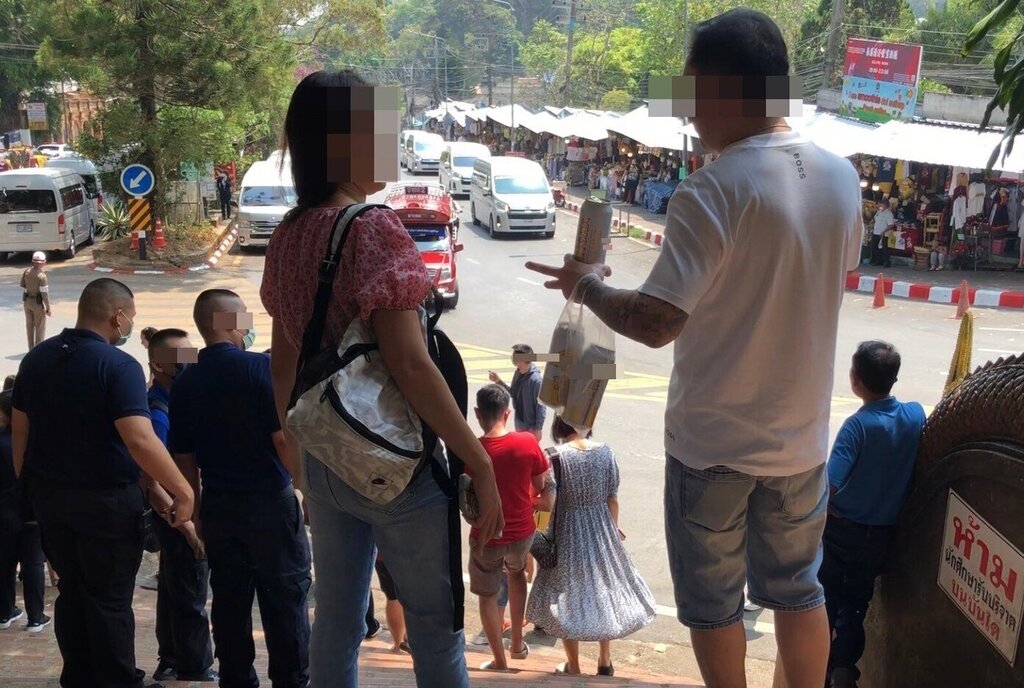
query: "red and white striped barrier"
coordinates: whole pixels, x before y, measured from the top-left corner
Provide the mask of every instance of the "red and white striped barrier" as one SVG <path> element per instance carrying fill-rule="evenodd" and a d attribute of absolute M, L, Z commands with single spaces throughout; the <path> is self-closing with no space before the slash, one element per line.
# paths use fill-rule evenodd
<path fill-rule="evenodd" d="M 957 304 L 960 299 L 960 287 L 950 287 L 887 279 L 883 278 L 885 294 L 897 297 L 943 304 Z M 971 305 L 981 307 L 1024 309 L 1024 292 L 1007 290 L 977 289 L 968 287 L 968 292 Z M 878 277 L 853 272 L 848 274 L 846 282 L 846 290 L 873 294 Z"/>

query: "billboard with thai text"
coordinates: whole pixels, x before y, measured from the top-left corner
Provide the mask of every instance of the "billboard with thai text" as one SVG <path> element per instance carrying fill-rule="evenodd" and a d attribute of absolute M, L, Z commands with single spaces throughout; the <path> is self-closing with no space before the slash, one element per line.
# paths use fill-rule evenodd
<path fill-rule="evenodd" d="M 920 45 L 897 44 L 865 39 L 852 38 L 848 41 L 844 69 L 840 108 L 840 114 L 867 121 L 880 123 L 895 119 L 909 119 L 913 117 L 919 92 L 920 71 L 923 51 Z"/>

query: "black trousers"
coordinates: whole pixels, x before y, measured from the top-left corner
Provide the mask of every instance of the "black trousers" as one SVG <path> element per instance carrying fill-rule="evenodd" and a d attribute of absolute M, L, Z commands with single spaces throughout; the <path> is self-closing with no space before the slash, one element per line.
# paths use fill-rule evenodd
<path fill-rule="evenodd" d="M 39 527 L 36 523 L 22 525 L 20 529 L 12 533 L 0 534 L 0 618 L 8 618 L 16 606 L 16 578 L 22 580 L 25 609 L 29 623 L 41 622 L 44 614 L 45 584 L 44 558 Z"/>
<path fill-rule="evenodd" d="M 859 678 L 859 670 L 855 667 L 865 651 L 864 620 L 874 591 L 875 581 L 880 574 L 888 557 L 894 527 L 861 525 L 829 515 L 823 535 L 823 561 L 819 571 L 819 579 L 823 586 L 826 599 L 826 607 L 832 639 L 829 660 L 829 672 L 837 668 L 849 669 Z"/>
<path fill-rule="evenodd" d="M 201 520 L 209 559 L 213 630 L 220 675 L 220 688 L 255 688 L 259 683 L 254 667 L 255 653 L 252 624 L 253 598 L 258 602 L 269 659 L 269 676 L 275 688 L 305 688 L 309 682 L 309 649 L 310 631 L 307 596 L 311 581 L 310 549 L 300 505 L 292 488 L 277 494 L 230 493 L 207 490 L 203 494 Z"/>
<path fill-rule="evenodd" d="M 34 486 L 35 510 L 40 526 L 44 553 L 60 577 L 54 615 L 55 633 L 64 662 L 60 680 L 62 688 L 141 688 L 144 674 L 135 665 L 135 621 L 132 606 L 136 578 L 142 555 L 144 494 L 137 485 L 114 488 L 72 488 L 38 481 Z"/>
<path fill-rule="evenodd" d="M 206 611 L 208 592 L 209 568 L 206 560 L 198 560 L 182 534 L 173 528 L 161 517 L 154 519 L 154 528 L 160 544 L 160 556 L 156 618 L 159 663 L 175 668 L 179 677 L 194 677 L 203 673 L 213 665 L 212 643 L 209 622 Z"/>
<path fill-rule="evenodd" d="M 223 219 L 230 219 L 231 213 L 230 197 L 220 197 L 221 212 Z"/>
<path fill-rule="evenodd" d="M 871 256 L 871 265 L 888 267 L 892 264 L 889 255 L 888 238 L 884 236 L 880 236 L 872 235 Z"/>

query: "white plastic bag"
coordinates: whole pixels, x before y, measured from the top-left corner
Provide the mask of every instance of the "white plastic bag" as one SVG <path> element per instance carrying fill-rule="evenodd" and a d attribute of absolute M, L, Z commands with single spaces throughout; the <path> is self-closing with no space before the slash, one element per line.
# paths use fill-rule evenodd
<path fill-rule="evenodd" d="M 587 280 L 582 289 L 578 284 L 564 308 L 554 330 L 549 350 L 550 354 L 559 356 L 558 360 L 546 362 L 539 400 L 558 413 L 564 421 L 583 434 L 592 429 L 609 379 L 614 378 L 615 358 L 615 333 L 582 304 L 582 293 L 591 282 Z"/>

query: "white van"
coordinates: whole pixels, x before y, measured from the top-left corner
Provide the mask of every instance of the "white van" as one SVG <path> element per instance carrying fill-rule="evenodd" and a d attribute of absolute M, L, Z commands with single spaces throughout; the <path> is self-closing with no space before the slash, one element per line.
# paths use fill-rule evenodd
<path fill-rule="evenodd" d="M 77 173 L 82 177 L 93 209 L 94 217 L 98 219 L 100 209 L 104 202 L 103 191 L 99 171 L 92 161 L 75 153 L 69 153 L 57 158 L 52 158 L 47 162 L 46 167 L 67 169 Z"/>
<path fill-rule="evenodd" d="M 479 225 L 484 220 L 493 238 L 499 233 L 543 233 L 547 239 L 555 235 L 556 210 L 548 180 L 541 166 L 533 161 L 516 157 L 491 157 L 477 159 L 474 165 L 471 192 L 471 216 L 474 224 Z"/>
<path fill-rule="evenodd" d="M 439 181 L 451 194 L 469 195 L 471 190 L 472 176 L 476 159 L 492 157 L 489 150 L 484 144 L 469 142 L 447 143 L 442 151 L 439 166 Z"/>
<path fill-rule="evenodd" d="M 79 174 L 67 169 L 46 166 L 42 168 L 19 169 L 0 173 L 0 252 L 63 251 L 69 259 L 76 254 L 78 246 L 92 242 L 95 236 L 96 224 L 84 181 Z"/>
<path fill-rule="evenodd" d="M 241 247 L 258 246 L 267 246 L 274 230 L 280 223 L 286 213 L 296 205 L 297 199 L 289 167 L 280 170 L 280 162 L 258 161 L 251 166 L 243 177 L 239 194 L 234 222 L 238 233 L 238 242 Z"/>
<path fill-rule="evenodd" d="M 413 173 L 438 173 L 440 158 L 444 144 L 444 140 L 440 135 L 423 131 L 413 131 L 407 136 L 405 144 L 405 158 L 406 168 Z"/>

